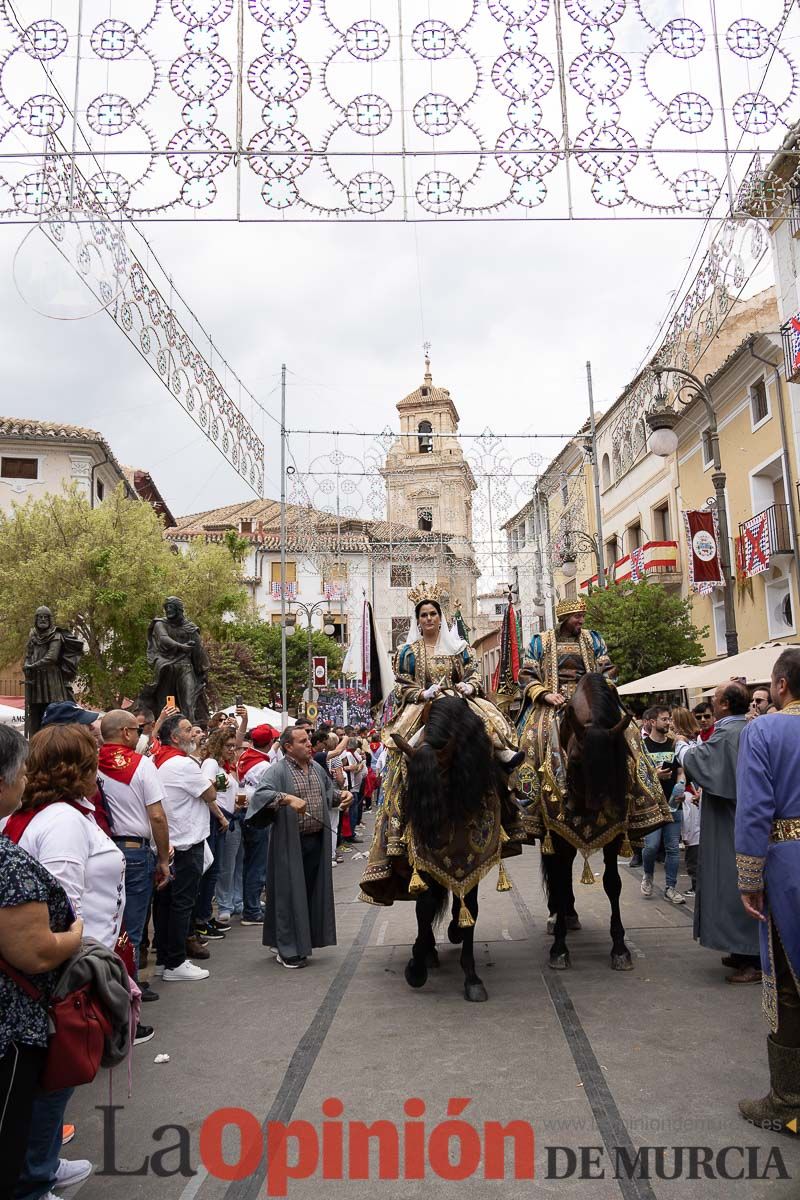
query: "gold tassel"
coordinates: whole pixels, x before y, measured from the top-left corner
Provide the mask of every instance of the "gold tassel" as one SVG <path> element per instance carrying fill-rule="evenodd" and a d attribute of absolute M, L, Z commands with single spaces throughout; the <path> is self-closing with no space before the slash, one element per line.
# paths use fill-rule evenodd
<path fill-rule="evenodd" d="M 542 844 L 542 853 L 546 855 L 551 855 L 555 853 L 552 838 L 548 828 Z"/>
<path fill-rule="evenodd" d="M 473 927 L 475 923 L 474 919 L 468 909 L 462 896 L 458 922 L 460 928 L 466 928 Z"/>
<path fill-rule="evenodd" d="M 587 858 L 585 858 L 583 871 L 581 877 L 581 883 L 587 885 L 594 884 L 594 874 L 590 866 Z"/>
<path fill-rule="evenodd" d="M 499 841 L 501 845 L 506 843 L 510 840 L 510 836 L 505 829 L 501 826 L 499 838 Z"/>
<path fill-rule="evenodd" d="M 428 886 L 418 872 L 416 866 L 415 866 L 408 886 L 409 894 L 414 895 L 428 890 Z"/>
<path fill-rule="evenodd" d="M 619 856 L 626 857 L 632 856 L 633 850 L 627 830 L 626 829 L 624 836 L 619 852 L 618 851 Z"/>
<path fill-rule="evenodd" d="M 502 862 L 500 862 L 498 878 L 496 889 L 499 892 L 504 892 L 512 889 L 512 884 Z"/>

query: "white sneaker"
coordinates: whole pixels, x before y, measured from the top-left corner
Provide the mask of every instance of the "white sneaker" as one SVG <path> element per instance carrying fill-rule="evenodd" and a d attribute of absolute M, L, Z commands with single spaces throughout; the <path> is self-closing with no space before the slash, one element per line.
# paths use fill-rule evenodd
<path fill-rule="evenodd" d="M 89 1177 L 93 1170 L 93 1164 L 88 1160 L 69 1160 L 60 1157 L 55 1175 L 54 1182 L 56 1186 L 65 1187 L 76 1185 Z"/>
<path fill-rule="evenodd" d="M 201 968 L 189 960 L 185 960 L 182 964 L 175 968 L 165 970 L 162 977 L 165 982 L 178 981 L 193 981 L 205 979 L 209 977 L 210 973 L 207 969 Z"/>
<path fill-rule="evenodd" d="M 640 886 L 641 894 L 646 898 L 651 898 L 653 893 L 653 880 L 652 876 L 644 875 Z"/>
<path fill-rule="evenodd" d="M 156 964 L 154 971 L 154 976 L 160 978 L 164 976 L 165 966 L 162 964 Z"/>
<path fill-rule="evenodd" d="M 674 905 L 678 906 L 686 903 L 685 897 L 673 887 L 667 887 L 665 890 L 665 899 Z"/>

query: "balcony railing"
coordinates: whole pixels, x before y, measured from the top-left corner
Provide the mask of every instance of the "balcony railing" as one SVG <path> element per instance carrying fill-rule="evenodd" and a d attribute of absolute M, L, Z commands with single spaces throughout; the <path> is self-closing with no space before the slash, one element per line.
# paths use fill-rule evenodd
<path fill-rule="evenodd" d="M 648 541 L 638 548 L 619 559 L 611 566 L 606 567 L 607 582 L 638 582 L 645 578 L 658 582 L 679 582 L 680 576 L 678 561 L 678 546 L 676 541 Z M 580 593 L 586 593 L 599 585 L 598 574 L 580 583 Z"/>
<path fill-rule="evenodd" d="M 788 555 L 793 553 L 788 503 L 776 503 L 739 525 L 740 536 L 737 542 L 737 570 L 748 577 L 758 574 L 768 569 L 771 558 L 777 555 Z"/>
<path fill-rule="evenodd" d="M 790 382 L 800 382 L 800 313 L 796 313 L 781 328 L 781 335 L 784 354 L 786 378 Z"/>

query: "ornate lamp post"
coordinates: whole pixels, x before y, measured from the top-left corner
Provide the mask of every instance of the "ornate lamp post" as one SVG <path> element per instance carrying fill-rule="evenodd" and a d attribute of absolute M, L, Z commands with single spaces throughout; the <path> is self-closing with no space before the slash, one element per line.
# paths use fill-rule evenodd
<path fill-rule="evenodd" d="M 680 419 L 680 411 L 668 405 L 663 388 L 663 376 L 674 375 L 681 381 L 675 396 L 676 402 L 686 407 L 700 399 L 706 410 L 710 445 L 714 470 L 712 477 L 715 493 L 715 502 L 720 534 L 720 561 L 724 584 L 724 605 L 726 649 L 728 656 L 738 654 L 738 639 L 730 562 L 729 539 L 725 494 L 726 476 L 721 465 L 718 425 L 707 377 L 705 383 L 688 371 L 675 367 L 650 364 L 657 381 L 657 392 L 654 405 L 645 416 L 651 433 L 650 448 L 657 456 L 667 458 L 677 450 L 678 438 L 675 427 Z"/>
<path fill-rule="evenodd" d="M 327 636 L 331 636 L 336 632 L 329 613 L 327 601 L 319 601 L 312 604 L 305 604 L 296 600 L 290 600 L 289 605 L 306 616 L 307 621 L 308 653 L 308 703 L 312 702 L 314 694 L 313 664 L 312 657 L 312 639 L 313 629 L 312 618 L 316 612 L 326 611 L 323 620 L 323 631 Z M 286 635 L 293 635 L 295 631 L 297 612 L 288 612 L 286 616 Z"/>
<path fill-rule="evenodd" d="M 565 578 L 572 579 L 577 575 L 577 557 L 576 542 L 592 552 L 598 565 L 598 581 L 602 581 L 599 586 L 605 587 L 604 569 L 600 544 L 593 536 L 583 531 L 567 529 L 562 531 L 565 541 L 564 549 L 561 556 L 561 571 Z"/>

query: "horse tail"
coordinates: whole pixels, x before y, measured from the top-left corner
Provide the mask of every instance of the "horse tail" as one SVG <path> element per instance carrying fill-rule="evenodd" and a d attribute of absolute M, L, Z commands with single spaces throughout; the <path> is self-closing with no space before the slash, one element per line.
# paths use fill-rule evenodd
<path fill-rule="evenodd" d="M 545 897 L 548 903 L 548 907 L 552 910 L 552 906 L 551 901 L 555 898 L 556 892 L 556 874 L 555 870 L 558 857 L 554 854 L 544 854 L 543 851 L 540 857 L 542 878 L 542 884 Z"/>
<path fill-rule="evenodd" d="M 421 845 L 429 849 L 435 847 L 443 835 L 442 823 L 443 803 L 441 774 L 436 750 L 423 740 L 408 760 L 408 783 L 406 795 L 406 817 Z"/>

